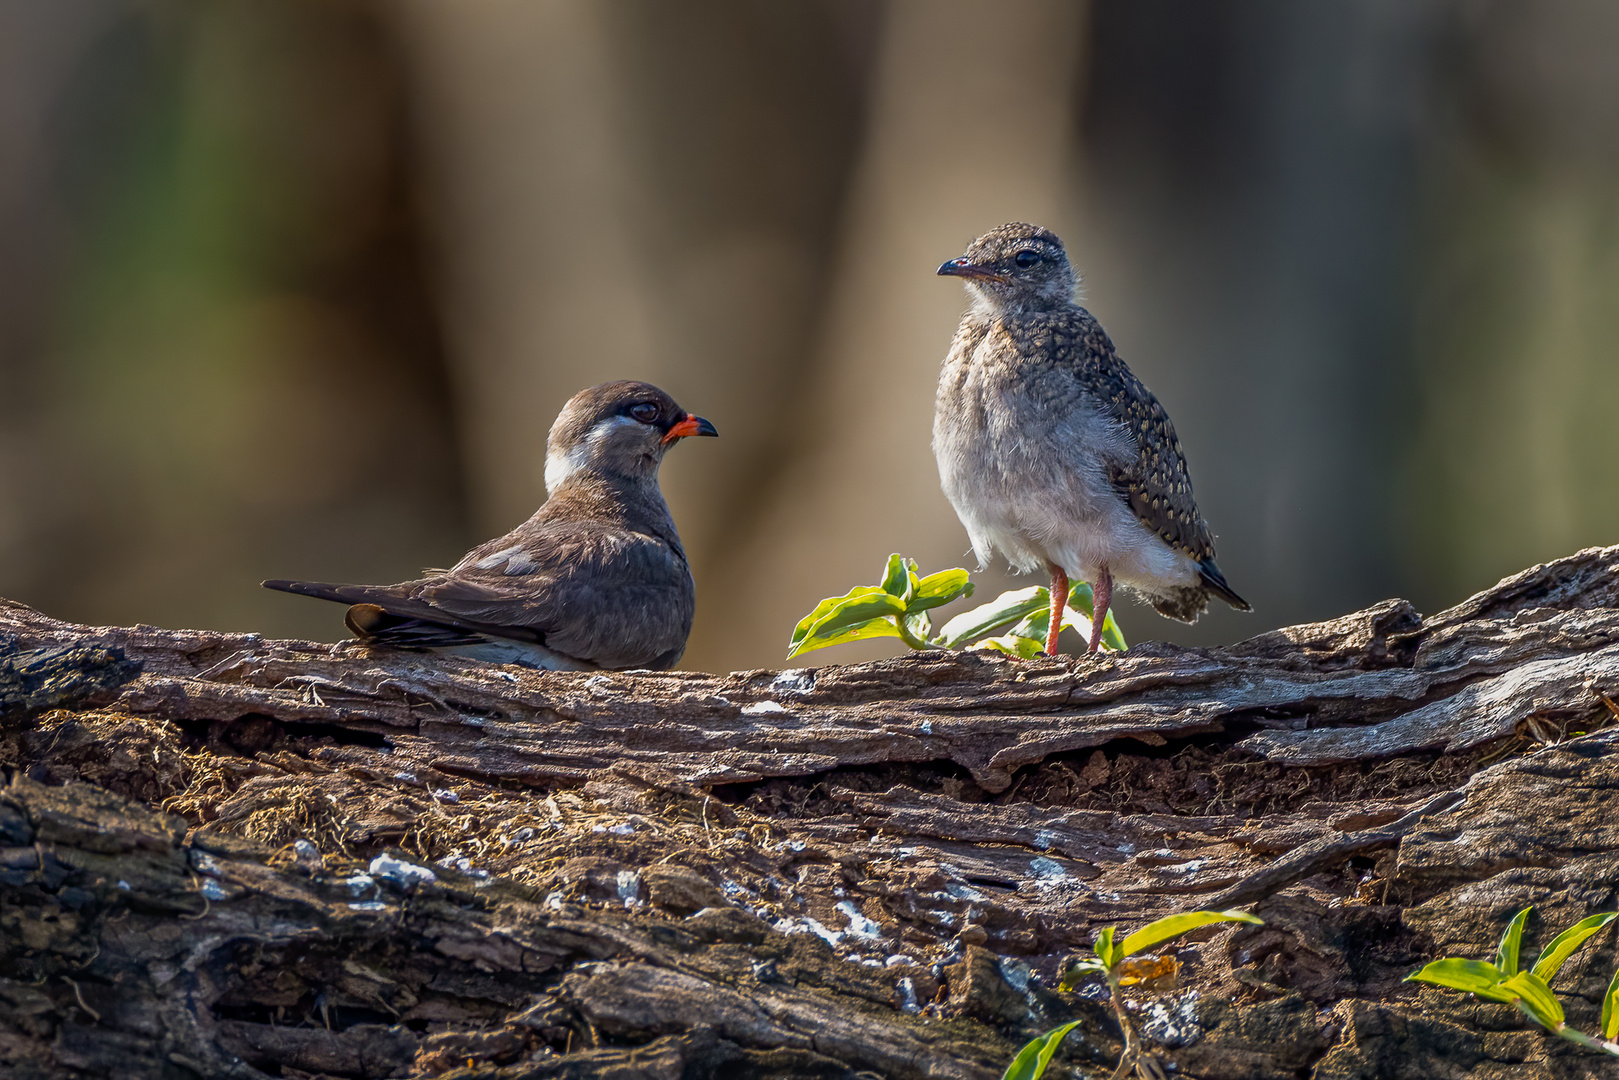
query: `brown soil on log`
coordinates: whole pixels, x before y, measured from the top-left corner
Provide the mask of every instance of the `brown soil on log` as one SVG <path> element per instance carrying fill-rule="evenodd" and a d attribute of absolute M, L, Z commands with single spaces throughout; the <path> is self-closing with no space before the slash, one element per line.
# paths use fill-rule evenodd
<path fill-rule="evenodd" d="M 1613 1075 L 1601 1060 L 1537 1033 L 1511 1009 L 1415 988 L 1402 977 L 1436 954 L 1487 957 L 1512 910 L 1535 903 L 1527 947 L 1614 901 L 1619 890 L 1619 727 L 1619 549 L 1599 549 L 1534 569 L 1429 620 L 1399 602 L 1215 650 L 1142 645 L 1121 656 L 1031 661 L 936 653 L 859 666 L 712 676 L 690 673 L 551 673 L 240 635 L 77 627 L 0 604 L 0 762 L 10 779 L 0 798 L 0 1075 L 56 1080 L 69 1077 L 996 1077 L 1025 1038 L 1080 1018 L 1051 1075 L 1107 1076 L 1121 1044 L 1099 986 L 1059 989 L 1061 970 L 1101 929 L 1208 906 L 1251 905 L 1267 925 L 1194 933 L 1127 997 L 1152 1055 L 1175 1076 L 1221 1078 L 1566 1077 Z M 1559 976 L 1572 1023 L 1590 1030 L 1615 951 L 1603 936 Z"/>

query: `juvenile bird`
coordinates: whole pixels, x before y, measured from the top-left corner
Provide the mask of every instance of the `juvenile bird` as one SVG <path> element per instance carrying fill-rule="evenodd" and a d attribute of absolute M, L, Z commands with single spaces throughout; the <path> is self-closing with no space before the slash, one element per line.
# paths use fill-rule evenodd
<path fill-rule="evenodd" d="M 664 391 L 644 382 L 618 381 L 587 388 L 569 400 L 550 429 L 545 474 L 549 498 L 532 517 L 507 534 L 472 549 L 451 569 L 389 587 L 278 580 L 264 581 L 264 587 L 352 604 L 345 620 L 351 631 L 369 645 L 451 650 L 481 659 L 559 670 L 669 668 L 684 652 L 695 608 L 694 580 L 658 483 L 658 469 L 668 449 L 682 437 L 718 435 L 710 421 L 684 411 Z"/>
<path fill-rule="evenodd" d="M 936 273 L 963 278 L 971 300 L 942 367 L 932 437 L 943 489 L 965 527 L 982 567 L 998 549 L 1018 572 L 1045 567 L 1051 575 L 1052 616 L 1045 651 L 1055 654 L 1070 577 L 1092 582 L 1095 612 L 1088 651 L 1097 651 L 1115 580 L 1139 592 L 1162 614 L 1189 623 L 1205 610 L 1211 593 L 1243 612 L 1252 608 L 1230 588 L 1214 560 L 1213 538 L 1195 504 L 1182 449 L 1164 408 L 1118 356 L 1097 319 L 1073 301 L 1078 279 L 1057 236 L 1038 226 L 1015 222 L 987 232 Z"/>

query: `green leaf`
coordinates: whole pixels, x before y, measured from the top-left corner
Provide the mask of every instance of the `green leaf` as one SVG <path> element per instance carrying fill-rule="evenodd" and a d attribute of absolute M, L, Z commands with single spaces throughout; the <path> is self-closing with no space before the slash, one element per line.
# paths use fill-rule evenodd
<path fill-rule="evenodd" d="M 1532 910 L 1532 905 L 1517 912 L 1510 921 L 1499 943 L 1496 960 L 1496 966 L 1504 975 L 1510 977 L 1519 971 L 1519 955 L 1523 928 L 1527 917 Z"/>
<path fill-rule="evenodd" d="M 1092 947 L 1100 962 L 1110 970 L 1116 967 L 1125 957 L 1122 950 L 1114 941 L 1117 930 L 1116 925 L 1110 925 L 1103 928 L 1099 933 Z"/>
<path fill-rule="evenodd" d="M 1611 1042 L 1619 1039 L 1619 969 L 1615 974 L 1609 985 L 1603 1000 L 1600 1024 L 1600 1030 L 1603 1038 Z"/>
<path fill-rule="evenodd" d="M 1017 658 L 1027 660 L 1042 654 L 1046 646 L 1043 640 L 1009 634 L 997 637 L 981 639 L 970 648 L 998 651 Z"/>
<path fill-rule="evenodd" d="M 1199 911 L 1174 915 L 1160 919 L 1123 938 L 1121 956 L 1130 956 L 1144 951 L 1196 928 L 1221 922 L 1234 921 L 1263 926 L 1263 920 L 1246 912 L 1232 910 L 1228 911 Z"/>
<path fill-rule="evenodd" d="M 913 596 L 907 607 L 908 614 L 941 606 L 963 596 L 971 596 L 975 588 L 969 581 L 969 572 L 959 567 L 929 575 L 916 582 L 913 588 Z"/>
<path fill-rule="evenodd" d="M 1589 938 L 1619 916 L 1619 912 L 1608 912 L 1591 916 L 1570 927 L 1561 933 L 1542 951 L 1533 968 L 1533 975 L 1547 982 L 1554 978 L 1567 958 Z"/>
<path fill-rule="evenodd" d="M 1094 618 L 1093 608 L 1094 600 L 1091 585 L 1082 582 L 1073 586 L 1070 591 L 1068 606 L 1083 614 L 1088 620 Z M 1110 649 L 1124 651 L 1128 646 L 1114 617 L 1113 611 L 1110 605 L 1103 628 L 1102 642 Z M 1088 626 L 1084 632 L 1088 633 Z"/>
<path fill-rule="evenodd" d="M 909 599 L 911 580 L 907 560 L 898 553 L 894 553 L 887 559 L 880 587 L 888 594 L 904 600 Z"/>
<path fill-rule="evenodd" d="M 812 626 L 839 605 L 857 596 L 870 595 L 883 591 L 870 586 L 858 586 L 843 597 L 831 597 L 821 600 L 816 607 L 797 624 L 790 640 L 790 646 L 795 645 L 805 637 Z"/>
<path fill-rule="evenodd" d="M 851 640 L 873 637 L 898 636 L 898 629 L 888 618 L 904 615 L 904 602 L 881 589 L 868 586 L 859 586 L 843 597 L 824 599 L 812 613 L 797 625 L 790 643 L 789 659 L 802 653 Z M 879 625 L 864 625 L 876 621 Z"/>
<path fill-rule="evenodd" d="M 1514 996 L 1523 1010 L 1540 1024 L 1555 1033 L 1563 1026 L 1565 1019 L 1563 1008 L 1545 980 L 1531 971 L 1521 971 L 1500 983 L 1500 989 Z"/>
<path fill-rule="evenodd" d="M 1603 994 L 1603 1024 L 1600 1029 L 1604 1039 L 1611 1043 L 1615 1040 L 1619 1040 L 1619 970 L 1615 971 L 1613 980 L 1608 985 L 1608 993 Z"/>
<path fill-rule="evenodd" d="M 1007 635 L 1031 638 L 1044 642 L 1049 631 L 1049 607 L 1042 607 L 1022 620 L 1006 632 Z"/>
<path fill-rule="evenodd" d="M 1108 612 L 1103 626 L 1102 643 L 1112 650 L 1124 652 L 1128 645 L 1114 617 L 1111 607 Z"/>
<path fill-rule="evenodd" d="M 1408 975 L 1404 981 L 1426 983 L 1444 988 L 1468 992 L 1485 999 L 1511 1004 L 1515 999 L 1514 995 L 1501 990 L 1500 985 L 1506 977 L 1495 965 L 1488 962 L 1458 958 L 1444 958 L 1430 963 L 1418 971 Z"/>
<path fill-rule="evenodd" d="M 947 622 L 941 630 L 938 640 L 941 645 L 953 648 L 992 634 L 1017 622 L 1037 610 L 1046 609 L 1049 603 L 1048 592 L 1044 586 L 1033 586 L 1028 588 L 1003 593 L 994 600 L 956 616 Z"/>
<path fill-rule="evenodd" d="M 1081 1022 L 1077 1020 L 1045 1032 L 1023 1046 L 1003 1074 L 1002 1080 L 1040 1080 L 1044 1075 L 1052 1057 L 1067 1034 Z"/>
<path fill-rule="evenodd" d="M 828 636 L 816 636 L 801 643 L 788 655 L 789 659 L 800 654 L 851 642 L 901 637 L 893 621 L 887 618 L 873 619 Z"/>
<path fill-rule="evenodd" d="M 1059 984 L 1059 990 L 1066 991 L 1072 991 L 1078 984 L 1081 977 L 1087 975 L 1097 975 L 1106 977 L 1108 969 L 1099 959 L 1082 959 L 1071 962 L 1065 971 Z"/>
<path fill-rule="evenodd" d="M 905 606 L 902 601 L 884 592 L 874 590 L 864 595 L 853 595 L 845 598 L 812 625 L 804 637 L 805 641 L 839 631 L 873 619 L 893 617 L 903 615 Z"/>

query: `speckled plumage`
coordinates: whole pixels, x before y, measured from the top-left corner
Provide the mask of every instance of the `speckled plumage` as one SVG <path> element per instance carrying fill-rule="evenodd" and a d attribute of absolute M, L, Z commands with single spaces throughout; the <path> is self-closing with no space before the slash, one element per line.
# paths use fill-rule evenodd
<path fill-rule="evenodd" d="M 348 603 L 347 626 L 367 644 L 391 647 L 449 649 L 480 658 L 554 669 L 668 668 L 682 656 L 694 614 L 695 590 L 687 560 L 657 482 L 658 467 L 669 446 L 683 436 L 716 434 L 711 423 L 683 411 L 666 393 L 647 383 L 615 382 L 589 388 L 568 401 L 550 432 L 546 473 L 550 497 L 532 517 L 507 534 L 471 549 L 452 569 L 388 587 L 266 580 L 265 587 Z"/>
<path fill-rule="evenodd" d="M 1205 609 L 1211 592 L 1244 611 L 1249 607 L 1227 584 L 1214 561 L 1213 535 L 1197 509 L 1181 446 L 1165 409 L 1121 360 L 1098 320 L 1072 300 L 1077 281 L 1058 237 L 1036 226 L 1013 223 L 979 237 L 961 258 L 945 263 L 939 273 L 965 278 L 974 302 L 962 321 L 943 366 L 936 401 L 934 444 L 943 486 L 967 529 L 981 562 L 998 549 L 1020 571 L 1046 566 L 1089 581 L 1116 578 L 1146 596 L 1163 615 L 1191 622 Z"/>

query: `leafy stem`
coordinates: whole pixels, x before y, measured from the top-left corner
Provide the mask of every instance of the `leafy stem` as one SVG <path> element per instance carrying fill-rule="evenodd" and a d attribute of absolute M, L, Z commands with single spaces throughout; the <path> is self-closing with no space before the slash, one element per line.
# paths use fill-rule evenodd
<path fill-rule="evenodd" d="M 904 643 L 911 648 L 919 651 L 937 647 L 923 638 L 919 637 L 912 633 L 904 618 L 899 618 L 895 623 L 899 636 Z"/>
<path fill-rule="evenodd" d="M 994 649 L 1026 659 L 1042 651 L 1050 617 L 1052 599 L 1043 585 L 1004 593 L 990 602 L 953 617 L 935 634 L 929 612 L 959 598 L 970 597 L 975 590 L 965 569 L 954 568 L 922 577 L 915 562 L 896 553 L 889 557 L 878 585 L 858 586 L 843 596 L 824 599 L 798 623 L 790 640 L 788 658 L 844 642 L 895 636 L 913 650 L 977 647 Z M 1089 637 L 1093 607 L 1091 586 L 1080 582 L 1071 589 L 1064 606 L 1062 623 Z M 1110 649 L 1123 650 L 1127 646 L 1110 611 L 1105 614 L 1103 641 Z"/>
<path fill-rule="evenodd" d="M 1142 1058 L 1140 1039 L 1125 1007 L 1123 989 L 1128 958 L 1159 946 L 1194 929 L 1221 922 L 1239 922 L 1263 926 L 1261 919 L 1243 911 L 1197 911 L 1164 917 L 1119 940 L 1117 925 L 1108 925 L 1099 932 L 1092 947 L 1093 956 L 1075 960 L 1065 972 L 1060 989 L 1072 990 L 1082 976 L 1102 975 L 1108 987 L 1114 1013 L 1125 1038 L 1124 1048 L 1111 1080 L 1124 1080 L 1133 1074 L 1162 1080 L 1163 1071 L 1152 1058 Z M 1080 1021 L 1074 1021 L 1039 1035 L 1023 1047 L 1003 1074 L 1002 1080 L 1040 1080 L 1061 1041 Z"/>
<path fill-rule="evenodd" d="M 1600 1038 L 1567 1026 L 1563 1007 L 1549 985 L 1568 958 L 1590 938 L 1619 917 L 1619 912 L 1604 912 L 1584 919 L 1556 935 L 1528 970 L 1520 967 L 1519 957 L 1523 928 L 1532 908 L 1527 906 L 1512 917 L 1499 943 L 1494 963 L 1449 956 L 1432 962 L 1407 976 L 1406 980 L 1474 994 L 1475 998 L 1513 1005 L 1552 1034 L 1590 1050 L 1619 1057 L 1619 972 L 1615 973 L 1604 996 L 1599 1024 Z"/>
<path fill-rule="evenodd" d="M 1140 1043 L 1135 1028 L 1126 1011 L 1117 968 L 1109 968 L 1105 976 L 1110 994 L 1111 1004 L 1117 1021 L 1124 1035 L 1124 1047 L 1118 1064 L 1110 1080 L 1124 1080 L 1135 1072 L 1140 1058 Z"/>

